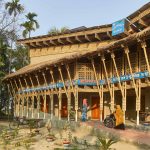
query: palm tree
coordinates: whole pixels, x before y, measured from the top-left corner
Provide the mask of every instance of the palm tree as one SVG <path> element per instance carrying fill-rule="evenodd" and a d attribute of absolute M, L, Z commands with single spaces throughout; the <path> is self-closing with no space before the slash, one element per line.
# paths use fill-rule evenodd
<path fill-rule="evenodd" d="M 14 38 L 15 40 L 14 36 L 15 30 L 15 26 L 16 18 L 17 14 L 21 14 L 24 10 L 24 8 L 20 3 L 19 4 L 20 0 L 12 0 L 11 2 L 7 2 L 5 5 L 5 9 L 9 11 L 8 12 L 10 16 L 13 15 L 13 27 L 12 31 L 13 29 L 11 40 L 11 49 L 12 49 Z M 9 74 L 11 71 L 11 63 L 12 59 L 11 56 L 12 58 L 11 53 L 9 57 L 10 59 L 9 70 Z"/>
<path fill-rule="evenodd" d="M 14 17 L 14 18 L 18 15 L 16 14 L 20 14 L 24 11 L 24 7 L 19 3 L 21 1 L 19 0 L 12 0 L 12 2 L 7 2 L 5 5 L 5 9 L 7 10 L 8 8 L 9 15 L 13 15 Z"/>
<path fill-rule="evenodd" d="M 38 20 L 33 19 L 38 16 L 37 15 L 36 13 L 29 13 L 26 15 L 27 21 L 21 24 L 22 27 L 23 25 L 24 29 L 22 34 L 24 38 L 26 38 L 28 34 L 29 39 L 31 35 L 31 31 L 35 31 L 38 27 L 39 29 L 39 25 L 37 21 Z"/>
<path fill-rule="evenodd" d="M 63 33 L 64 33 L 69 30 L 69 28 L 64 26 L 65 27 L 63 27 L 59 29 L 55 27 L 52 27 L 48 32 L 48 34 L 53 35 L 57 35 Z"/>

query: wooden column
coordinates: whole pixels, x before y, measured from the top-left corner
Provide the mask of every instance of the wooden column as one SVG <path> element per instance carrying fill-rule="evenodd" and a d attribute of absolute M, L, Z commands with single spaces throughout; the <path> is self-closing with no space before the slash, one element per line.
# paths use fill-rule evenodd
<path fill-rule="evenodd" d="M 114 89 L 110 88 L 112 87 L 109 80 L 107 71 L 105 61 L 105 59 L 103 55 L 101 58 L 103 64 L 106 77 L 108 87 L 109 93 L 110 91 L 111 105 L 111 111 L 115 110 L 114 109 L 114 95 L 113 92 L 114 94 Z"/>
<path fill-rule="evenodd" d="M 26 94 L 26 100 L 27 104 L 26 109 L 26 117 L 28 117 L 28 113 L 29 111 L 28 108 L 29 110 L 28 103 L 28 94 Z M 26 78 L 24 78 L 25 83 L 27 88 L 28 88 L 28 86 Z"/>
<path fill-rule="evenodd" d="M 32 106 L 32 118 L 34 118 L 34 96 L 31 96 Z"/>
<path fill-rule="evenodd" d="M 52 94 L 50 95 L 51 107 L 51 119 L 53 119 L 53 114 L 54 116 L 53 110 L 54 112 L 53 107 L 54 95 Z"/>
<path fill-rule="evenodd" d="M 113 63 L 116 73 L 118 79 L 118 83 L 121 91 L 122 99 L 122 107 L 124 114 L 124 124 L 125 122 L 125 118 L 126 104 L 126 83 L 123 83 L 123 86 L 121 85 L 120 78 L 118 70 L 115 59 L 115 56 L 113 52 L 112 51 L 111 56 Z"/>
<path fill-rule="evenodd" d="M 24 94 L 22 94 L 22 118 L 24 115 Z M 22 82 L 21 84 L 21 79 L 19 77 L 19 81 L 21 88 L 22 92 L 24 88 L 23 87 Z"/>
<path fill-rule="evenodd" d="M 65 93 L 67 97 L 68 101 L 68 121 L 70 121 L 70 111 L 71 107 L 70 109 L 71 97 L 71 93 L 67 91 L 67 90 L 64 79 L 62 73 L 61 67 L 59 66 L 58 68 L 62 82 L 63 82 Z"/>
<path fill-rule="evenodd" d="M 59 104 L 59 108 L 58 106 L 59 110 L 58 113 L 59 111 L 59 120 L 61 120 L 61 113 L 62 101 L 62 93 L 60 93 L 60 88 L 59 91 L 59 100 L 58 98 Z"/>
<path fill-rule="evenodd" d="M 137 125 L 139 125 L 139 113 L 140 107 L 139 109 L 140 105 L 139 107 L 140 97 L 140 93 L 141 89 L 140 91 L 140 85 L 137 86 L 135 82 L 135 79 L 134 78 L 132 69 L 130 60 L 129 55 L 129 49 L 126 45 L 125 49 L 124 49 L 126 54 L 129 67 L 131 76 L 132 78 L 133 84 L 135 89 L 136 97 L 136 104 L 137 118 Z"/>
<path fill-rule="evenodd" d="M 99 80 L 97 76 L 96 70 L 94 62 L 94 60 L 92 57 L 91 61 L 94 73 L 96 81 L 98 91 L 100 99 L 100 120 L 102 123 L 102 118 L 103 106 L 103 102 L 101 88 L 99 86 Z"/>
<path fill-rule="evenodd" d="M 44 97 L 43 95 L 44 99 L 44 119 L 46 119 L 46 92 L 44 92 Z"/>
<path fill-rule="evenodd" d="M 27 102 L 27 112 L 26 116 L 28 119 L 29 115 L 29 97 L 27 93 L 27 100 L 26 98 Z"/>
<path fill-rule="evenodd" d="M 40 116 L 40 97 L 41 96 L 37 95 L 37 109 L 38 113 L 37 117 L 39 120 Z"/>
<path fill-rule="evenodd" d="M 68 92 L 68 107 L 67 105 L 68 109 L 68 121 L 70 121 L 70 116 L 71 104 L 71 92 Z"/>
<path fill-rule="evenodd" d="M 18 94 L 18 100 L 17 98 L 18 104 L 18 116 L 20 116 L 20 94 Z M 18 92 L 19 92 L 19 88 L 17 84 L 16 80 L 14 80 L 15 85 Z"/>
<path fill-rule="evenodd" d="M 135 124 L 139 125 L 139 114 L 141 102 L 140 99 L 141 101 L 141 81 L 139 80 L 137 81 L 138 87 L 138 97 L 136 97 L 136 104 L 137 118 L 137 123 Z"/>
<path fill-rule="evenodd" d="M 124 115 L 124 122 L 125 124 L 125 119 L 126 105 L 126 94 L 127 96 L 126 91 L 126 82 L 124 82 L 123 85 L 123 93 L 122 104 L 122 108 Z"/>
<path fill-rule="evenodd" d="M 148 71 L 150 75 L 150 67 L 147 53 L 146 48 L 147 46 L 145 41 L 142 41 L 141 44 L 142 49 L 143 49 L 146 62 Z"/>
<path fill-rule="evenodd" d="M 77 123 L 78 119 L 78 86 L 76 84 L 75 91 L 75 120 Z"/>

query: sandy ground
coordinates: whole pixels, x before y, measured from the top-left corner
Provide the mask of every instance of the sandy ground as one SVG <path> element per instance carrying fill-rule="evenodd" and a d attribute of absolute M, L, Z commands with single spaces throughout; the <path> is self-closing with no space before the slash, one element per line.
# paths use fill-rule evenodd
<path fill-rule="evenodd" d="M 30 138 L 29 136 L 29 132 L 30 132 L 28 128 L 26 129 L 19 129 L 19 135 L 16 140 L 13 141 L 15 142 L 20 140 L 18 139 L 22 139 L 27 138 L 32 140 L 33 139 L 37 140 L 35 141 L 37 142 L 33 142 L 30 148 L 30 150 L 54 150 L 54 148 L 63 148 L 62 141 L 62 139 L 60 139 L 60 132 L 57 131 L 59 130 L 53 130 L 53 132 L 55 135 L 57 140 L 56 140 L 53 142 L 49 142 L 46 140 L 46 136 L 48 133 L 46 128 L 44 127 L 39 129 L 41 134 L 34 136 L 36 137 Z M 89 128 L 82 126 L 81 127 L 76 130 L 77 131 L 72 132 L 72 136 L 74 137 L 75 136 L 81 139 L 86 139 L 89 143 L 93 144 L 94 142 L 95 144 L 96 138 L 97 137 L 91 136 L 91 130 L 90 126 Z M 138 146 L 128 142 L 129 143 L 121 141 L 111 146 L 112 149 L 121 150 L 144 150 L 143 148 L 139 147 Z M 14 147 L 9 149 L 12 150 L 25 150 L 25 147 L 19 146 L 20 147 L 16 147 L 12 146 Z M 6 122 L 0 122 L 0 130 L 2 126 L 4 126 L 8 127 L 8 123 Z M 64 131 L 63 130 L 62 134 L 63 139 L 65 135 L 66 135 Z M 0 146 L 0 150 L 3 150 L 2 145 L 1 143 Z"/>

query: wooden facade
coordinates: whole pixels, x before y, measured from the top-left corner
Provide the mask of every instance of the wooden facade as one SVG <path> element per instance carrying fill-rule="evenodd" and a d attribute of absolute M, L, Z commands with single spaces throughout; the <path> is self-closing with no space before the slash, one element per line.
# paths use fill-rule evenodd
<path fill-rule="evenodd" d="M 67 32 L 66 33 L 54 36 L 43 36 L 27 39 L 17 41 L 30 47 L 30 54 L 31 64 L 19 70 L 15 73 L 6 76 L 5 81 L 8 87 L 10 94 L 14 101 L 14 112 L 16 116 L 24 116 L 32 118 L 50 118 L 57 117 L 60 119 L 65 118 L 70 119 L 70 110 L 75 111 L 75 121 L 81 118 L 82 105 L 82 101 L 85 97 L 88 101 L 88 118 L 103 120 L 105 116 L 114 111 L 114 107 L 116 104 L 120 104 L 124 112 L 124 119 L 131 119 L 136 120 L 138 126 L 140 119 L 140 113 L 145 111 L 150 112 L 150 86 L 150 82 L 149 78 L 150 68 L 149 64 L 150 58 L 150 2 L 136 12 L 129 16 L 130 22 L 127 31 L 123 34 L 113 38 L 111 35 L 112 30 L 111 25 L 102 26 Z M 133 24 L 140 29 L 138 31 Z"/>

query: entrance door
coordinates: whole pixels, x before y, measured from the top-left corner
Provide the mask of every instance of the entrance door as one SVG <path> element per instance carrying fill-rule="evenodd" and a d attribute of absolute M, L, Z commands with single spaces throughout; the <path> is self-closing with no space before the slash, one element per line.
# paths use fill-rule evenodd
<path fill-rule="evenodd" d="M 98 97 L 93 97 L 92 100 L 92 108 L 91 106 L 92 110 L 92 119 L 100 119 L 100 107 L 99 109 L 100 105 L 100 101 Z"/>
<path fill-rule="evenodd" d="M 67 117 L 68 116 L 67 107 L 67 98 L 63 98 L 62 101 L 61 115 L 61 117 Z"/>

